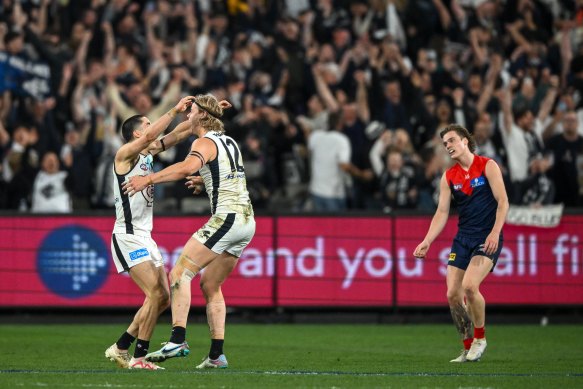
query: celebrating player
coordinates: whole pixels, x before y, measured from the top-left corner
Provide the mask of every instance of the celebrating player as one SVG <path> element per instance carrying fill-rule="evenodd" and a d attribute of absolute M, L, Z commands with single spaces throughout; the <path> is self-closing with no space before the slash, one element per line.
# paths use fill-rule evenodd
<path fill-rule="evenodd" d="M 193 131 L 198 137 L 193 143 L 189 155 L 182 161 L 153 174 L 131 177 L 124 187 L 127 194 L 134 195 L 152 184 L 183 179 L 198 171 L 202 177 L 210 200 L 212 215 L 208 222 L 193 235 L 186 244 L 176 264 L 170 272 L 172 319 L 173 328 L 170 339 L 163 348 L 146 356 L 149 361 L 160 362 L 173 357 L 188 355 L 189 351 L 186 341 L 186 325 L 191 302 L 191 280 L 205 267 L 200 283 L 206 302 L 207 319 L 211 337 L 210 352 L 196 368 L 226 368 L 228 363 L 223 351 L 226 310 L 221 285 L 233 270 L 243 250 L 250 242 L 255 232 L 255 222 L 247 188 L 244 167 L 239 147 L 233 139 L 225 135 L 221 118 L 223 110 L 232 106 L 226 101 L 218 102 L 214 96 L 208 94 L 195 97 L 188 117 Z"/>
<path fill-rule="evenodd" d="M 121 336 L 118 341 L 105 351 L 105 356 L 123 368 L 156 370 L 161 368 L 153 363 L 146 361 L 145 357 L 148 352 L 149 342 L 159 315 L 169 304 L 169 291 L 163 259 L 155 242 L 151 237 L 153 212 L 153 186 L 144 187 L 139 196 L 130 197 L 123 193 L 121 186 L 126 179 L 152 171 L 152 156 L 173 146 L 190 135 L 190 124 L 186 121 L 179 124 L 172 132 L 156 141 L 156 139 L 179 113 L 184 111 L 192 104 L 192 96 L 184 98 L 172 109 L 152 124 L 145 116 L 137 115 L 128 118 L 122 125 L 122 135 L 126 143 L 118 149 L 114 159 L 113 170 L 116 216 L 111 243 L 113 260 L 119 273 L 127 272 L 144 293 L 146 297 L 142 306 L 138 311 L 128 329 Z M 137 341 L 133 358 L 129 357 L 128 348 L 137 337 Z"/>

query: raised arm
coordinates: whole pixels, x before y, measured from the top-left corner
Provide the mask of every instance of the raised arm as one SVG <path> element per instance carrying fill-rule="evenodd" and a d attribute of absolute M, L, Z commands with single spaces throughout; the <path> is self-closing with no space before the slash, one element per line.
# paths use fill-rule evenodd
<path fill-rule="evenodd" d="M 354 77 L 357 83 L 356 100 L 358 115 L 361 120 L 365 123 L 369 123 L 370 119 L 370 111 L 368 103 L 368 93 L 364 71 L 359 70 L 355 72 Z"/>
<path fill-rule="evenodd" d="M 479 115 L 485 111 L 494 91 L 496 82 L 499 74 L 502 67 L 502 57 L 497 54 L 492 55 L 492 56 L 490 65 L 487 72 L 485 81 L 485 85 L 476 105 L 476 109 L 478 114 Z"/>
<path fill-rule="evenodd" d="M 496 93 L 501 105 L 502 113 L 502 121 L 501 125 L 504 136 L 512 131 L 512 127 L 514 120 L 512 109 L 512 97 L 511 86 L 509 85 L 500 90 Z"/>
<path fill-rule="evenodd" d="M 147 151 L 153 155 L 155 155 L 171 148 L 186 139 L 192 134 L 192 130 L 190 121 L 186 120 L 177 125 L 170 133 L 158 139 L 153 142 L 148 146 Z"/>
<path fill-rule="evenodd" d="M 312 70 L 313 74 L 316 85 L 317 91 L 319 95 L 322 99 L 327 109 L 332 112 L 336 112 L 339 108 L 338 102 L 337 102 L 330 89 L 324 80 L 321 73 L 322 71 L 319 65 L 313 65 Z"/>
<path fill-rule="evenodd" d="M 123 145 L 116 154 L 115 158 L 116 162 L 130 160 L 134 158 L 143 151 L 148 149 L 148 146 L 157 139 L 160 134 L 165 130 L 178 113 L 183 112 L 191 105 L 193 97 L 191 95 L 180 100 L 177 105 L 145 129 L 143 134 L 138 138 Z"/>
<path fill-rule="evenodd" d="M 149 185 L 160 183 L 176 181 L 188 177 L 201 169 L 207 162 L 216 158 L 217 153 L 215 145 L 213 141 L 207 138 L 199 138 L 193 142 L 190 152 L 184 161 L 173 164 L 158 172 L 145 176 L 133 176 L 123 185 L 124 193 L 131 195 L 141 191 Z"/>
<path fill-rule="evenodd" d="M 537 114 L 537 119 L 541 121 L 541 123 L 545 121 L 549 115 L 552 109 L 558 94 L 558 89 L 560 80 L 558 76 L 554 75 L 550 77 L 550 84 L 545 96 L 540 106 L 538 116 Z"/>

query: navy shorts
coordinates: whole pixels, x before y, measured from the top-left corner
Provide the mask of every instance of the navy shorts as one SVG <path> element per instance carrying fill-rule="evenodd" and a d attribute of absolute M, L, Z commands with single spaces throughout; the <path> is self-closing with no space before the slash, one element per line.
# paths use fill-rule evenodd
<path fill-rule="evenodd" d="M 466 270 L 471 260 L 475 256 L 484 256 L 489 258 L 493 261 L 492 272 L 496 264 L 503 245 L 503 240 L 500 236 L 499 244 L 496 252 L 490 255 L 485 253 L 483 249 L 486 238 L 486 236 L 482 237 L 472 237 L 472 238 L 464 236 L 456 235 L 453 242 L 448 262 L 448 266 L 454 266 L 463 270 Z"/>

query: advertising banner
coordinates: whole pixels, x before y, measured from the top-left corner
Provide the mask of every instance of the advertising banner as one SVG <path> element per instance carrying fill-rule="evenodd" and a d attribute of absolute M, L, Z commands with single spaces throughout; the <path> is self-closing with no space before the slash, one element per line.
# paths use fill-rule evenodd
<path fill-rule="evenodd" d="M 429 216 L 403 217 L 356 217 L 266 216 L 257 218 L 257 231 L 253 240 L 243 253 L 236 268 L 222 287 L 228 305 L 234 307 L 308 307 L 313 306 L 374 307 L 446 305 L 446 285 L 445 274 L 452 240 L 456 232 L 456 218 L 452 217 L 441 235 L 432 245 L 425 260 L 412 257 L 413 250 L 423 238 L 431 220 Z M 143 294 L 126 274 L 117 274 L 111 258 L 110 240 L 114 217 L 38 216 L 0 217 L 0 307 L 133 307 L 142 304 Z M 490 305 L 542 304 L 583 305 L 583 234 L 578 227 L 583 223 L 583 216 L 562 216 L 560 224 L 552 228 L 506 225 L 504 229 L 504 246 L 497 266 L 483 284 L 482 291 Z M 207 217 L 170 217 L 156 216 L 153 234 L 169 270 L 179 257 L 183 246 L 194 232 L 207 221 Z M 204 304 L 198 284 L 198 275 L 192 286 L 193 305 L 200 306 Z"/>
<path fill-rule="evenodd" d="M 552 304 L 579 305 L 583 303 L 583 233 L 579 227 L 583 221 L 581 216 L 567 216 L 562 216 L 561 223 L 555 228 L 545 228 L 507 225 L 503 227 L 504 243 L 498 262 L 494 270 L 482 284 L 481 291 L 489 304 L 507 305 L 512 304 L 537 304 L 548 305 Z M 430 222 L 430 217 L 404 217 L 396 219 L 397 258 L 404 266 L 399 266 L 397 300 L 399 306 L 444 304 L 446 300 L 446 286 L 445 277 L 451 244 L 457 230 L 457 218 L 451 218 L 440 236 L 432 245 L 426 259 L 420 260 L 412 258 L 411 254 L 423 238 Z"/>
<path fill-rule="evenodd" d="M 126 273 L 118 274 L 111 258 L 111 233 L 114 217 L 84 217 L 58 216 L 54 217 L 0 217 L 0 306 L 57 306 L 90 307 L 94 306 L 115 307 L 140 306 L 144 300 L 143 294 Z M 159 217 L 154 219 L 154 237 L 169 270 L 179 257 L 183 246 L 194 232 L 207 221 L 207 217 Z M 259 275 L 239 276 L 239 265 L 222 288 L 230 306 L 273 306 L 272 278 Z M 265 251 L 272 246 L 272 218 L 257 218 L 257 231 L 252 245 L 255 249 Z M 198 286 L 199 280 L 198 276 L 192 283 L 193 305 L 203 305 L 204 301 Z"/>

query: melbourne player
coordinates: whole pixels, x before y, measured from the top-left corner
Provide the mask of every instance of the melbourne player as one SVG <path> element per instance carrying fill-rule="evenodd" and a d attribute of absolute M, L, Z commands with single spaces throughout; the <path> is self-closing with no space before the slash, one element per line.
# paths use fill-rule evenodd
<path fill-rule="evenodd" d="M 232 105 L 225 101 L 218 102 L 214 96 L 208 94 L 195 97 L 189 116 L 192 130 L 198 137 L 193 143 L 189 154 L 185 160 L 150 175 L 132 177 L 124 188 L 129 195 L 134 196 L 151 184 L 174 181 L 186 178 L 195 172 L 200 172 L 210 200 L 212 215 L 208 222 L 189 239 L 170 275 L 173 330 L 169 342 L 161 349 L 146 356 L 147 360 L 158 362 L 174 357 L 188 355 L 189 351 L 185 338 L 187 320 L 191 302 L 191 280 L 206 266 L 199 282 L 206 301 L 206 310 L 211 339 L 210 352 L 196 368 L 226 368 L 228 363 L 223 351 L 226 311 L 226 307 L 221 288 L 222 284 L 235 267 L 243 250 L 250 242 L 255 232 L 254 214 L 246 186 L 245 172 L 239 147 L 233 139 L 225 135 L 221 117 L 224 110 Z"/>
<path fill-rule="evenodd" d="M 453 196 L 459 213 L 458 232 L 453 242 L 447 268 L 447 296 L 454 323 L 463 340 L 464 348 L 460 356 L 450 362 L 479 361 L 486 348 L 485 327 L 485 300 L 479 289 L 482 282 L 493 269 L 497 261 L 503 242 L 502 229 L 509 206 L 501 172 L 497 164 L 491 159 L 475 155 L 475 142 L 466 128 L 453 123 L 440 132 L 440 136 L 447 151 L 456 164 L 445 172 L 441 179 L 439 201 L 438 207 L 425 238 L 415 249 L 413 256 L 424 259 L 431 244 L 445 227 L 449 214 L 450 202 Z M 472 335 L 472 324 L 474 328 Z"/>
<path fill-rule="evenodd" d="M 122 125 L 122 135 L 126 143 L 120 147 L 114 158 L 113 171 L 116 217 L 111 243 L 113 260 L 119 273 L 126 272 L 145 294 L 145 300 L 126 332 L 122 334 L 118 341 L 105 351 L 105 356 L 123 368 L 156 370 L 161 367 L 145 360 L 149 346 L 149 342 L 159 315 L 169 304 L 169 290 L 162 257 L 155 242 L 151 237 L 153 210 L 153 185 L 144 188 L 138 195 L 131 198 L 124 194 L 121 188 L 124 181 L 131 177 L 144 175 L 152 172 L 152 156 L 187 138 L 190 134 L 190 126 L 188 122 L 181 123 L 168 135 L 156 140 L 178 114 L 185 111 L 191 105 L 192 97 L 185 97 L 175 107 L 152 124 L 145 116 L 137 115 L 128 118 Z M 137 337 L 134 355 L 130 358 L 128 350 Z"/>

